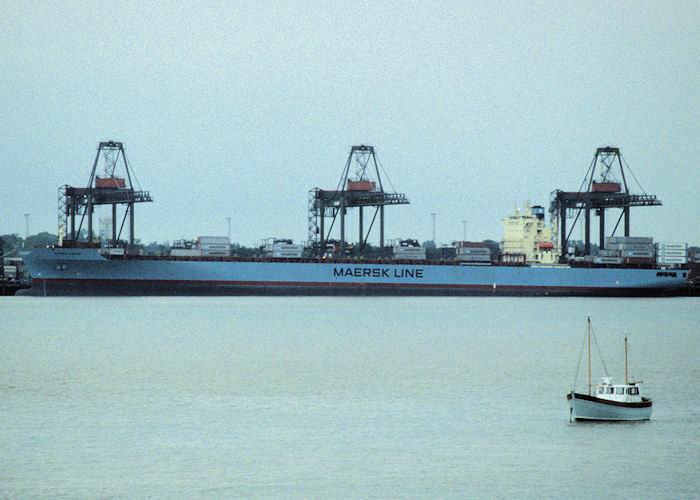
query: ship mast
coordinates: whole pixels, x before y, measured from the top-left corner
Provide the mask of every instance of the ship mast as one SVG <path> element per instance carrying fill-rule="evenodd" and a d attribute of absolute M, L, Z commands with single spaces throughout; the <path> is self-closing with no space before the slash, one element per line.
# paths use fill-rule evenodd
<path fill-rule="evenodd" d="M 591 396 L 591 346 L 590 342 L 591 338 L 590 319 L 589 315 L 587 320 L 588 346 L 588 395 Z"/>
<path fill-rule="evenodd" d="M 625 384 L 628 384 L 628 350 L 627 348 L 628 344 L 627 340 L 627 336 L 626 334 L 624 338 L 625 350 Z"/>

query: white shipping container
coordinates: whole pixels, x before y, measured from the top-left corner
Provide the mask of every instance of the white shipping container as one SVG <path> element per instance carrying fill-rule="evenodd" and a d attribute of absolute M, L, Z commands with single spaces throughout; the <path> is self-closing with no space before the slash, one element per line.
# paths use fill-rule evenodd
<path fill-rule="evenodd" d="M 490 255 L 481 255 L 477 254 L 471 255 L 458 254 L 455 259 L 459 261 L 480 262 L 490 262 L 491 260 Z"/>
<path fill-rule="evenodd" d="M 464 255 L 490 255 L 490 251 L 489 248 L 485 248 L 457 247 L 457 254 Z"/>
<path fill-rule="evenodd" d="M 656 246 L 660 249 L 687 249 L 687 244 L 677 243 L 657 243 Z"/>
<path fill-rule="evenodd" d="M 593 263 L 603 264 L 621 264 L 622 262 L 622 257 L 594 257 Z"/>
<path fill-rule="evenodd" d="M 417 260 L 422 260 L 426 259 L 426 249 L 423 247 L 393 247 L 393 253 L 395 257 L 400 258 L 410 259 Z"/>
<path fill-rule="evenodd" d="M 286 251 L 299 252 L 303 251 L 303 245 L 299 245 L 283 243 L 276 243 L 274 244 L 265 244 L 264 250 L 268 252 L 281 251 Z"/>
<path fill-rule="evenodd" d="M 622 258 L 633 258 L 654 259 L 656 255 L 652 252 L 622 252 L 621 255 Z"/>
<path fill-rule="evenodd" d="M 660 264 L 686 264 L 688 261 L 687 257 L 657 257 L 656 261 Z"/>
<path fill-rule="evenodd" d="M 667 250 L 661 249 L 657 251 L 657 255 L 664 256 L 662 255 L 669 256 L 687 256 L 687 250 L 683 249 L 684 250 Z"/>
<path fill-rule="evenodd" d="M 622 250 L 626 249 L 629 250 L 641 250 L 654 249 L 655 247 L 653 243 L 622 243 L 614 246 Z"/>
<path fill-rule="evenodd" d="M 423 255 L 426 251 L 425 248 L 421 247 L 393 247 L 394 254 L 395 253 L 423 253 Z"/>
<path fill-rule="evenodd" d="M 634 251 L 625 250 L 621 251 L 621 256 L 624 257 L 639 257 L 641 258 L 654 257 L 654 252 L 652 251 Z"/>
<path fill-rule="evenodd" d="M 116 256 L 121 256 L 125 255 L 125 249 L 123 248 L 114 248 L 106 247 L 102 249 L 101 248 L 101 252 L 105 255 Z"/>
<path fill-rule="evenodd" d="M 171 248 L 170 255 L 178 257 L 188 257 L 203 256 L 202 251 L 198 249 L 189 249 L 175 248 Z"/>
<path fill-rule="evenodd" d="M 654 251 L 655 248 L 653 244 L 613 244 L 606 248 L 611 250 L 632 251 Z"/>
<path fill-rule="evenodd" d="M 302 257 L 302 251 L 273 251 L 275 252 L 266 253 L 266 256 L 270 257 L 281 258 L 297 258 L 297 259 Z"/>
<path fill-rule="evenodd" d="M 605 244 L 606 248 L 609 244 L 653 244 L 653 237 L 636 237 L 614 236 L 609 236 L 605 238 Z"/>

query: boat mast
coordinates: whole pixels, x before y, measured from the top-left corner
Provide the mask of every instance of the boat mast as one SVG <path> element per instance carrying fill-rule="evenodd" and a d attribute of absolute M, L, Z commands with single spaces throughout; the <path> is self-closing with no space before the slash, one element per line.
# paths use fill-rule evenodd
<path fill-rule="evenodd" d="M 628 384 L 628 363 L 627 344 L 628 344 L 627 340 L 627 336 L 626 334 L 624 338 L 625 350 L 625 384 Z"/>
<path fill-rule="evenodd" d="M 588 395 L 591 396 L 591 350 L 590 339 L 591 341 L 590 332 L 590 317 L 589 315 L 587 320 L 588 352 Z"/>

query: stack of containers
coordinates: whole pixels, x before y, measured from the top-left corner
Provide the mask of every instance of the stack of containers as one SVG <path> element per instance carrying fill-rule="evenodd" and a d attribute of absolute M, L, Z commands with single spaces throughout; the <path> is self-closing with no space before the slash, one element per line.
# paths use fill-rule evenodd
<path fill-rule="evenodd" d="M 393 255 L 395 259 L 418 260 L 426 260 L 426 251 L 425 247 L 419 246 L 393 246 Z"/>
<path fill-rule="evenodd" d="M 230 256 L 230 241 L 228 237 L 204 236 L 200 236 L 197 240 L 197 249 L 200 250 L 203 256 Z"/>
<path fill-rule="evenodd" d="M 473 242 L 461 241 L 456 243 L 456 260 L 463 262 L 467 262 L 487 264 L 491 262 L 491 254 L 490 250 L 486 244 L 479 242 Z"/>
<path fill-rule="evenodd" d="M 279 241 L 265 244 L 263 248 L 263 255 L 266 257 L 299 259 L 302 258 L 303 247 L 304 246 L 286 242 Z"/>
<path fill-rule="evenodd" d="M 613 257 L 612 252 L 620 252 L 616 255 L 621 257 L 623 263 L 630 264 L 654 264 L 655 249 L 652 237 L 624 237 L 626 236 L 614 237 L 610 236 L 605 238 L 605 250 L 600 251 L 606 253 L 600 257 Z"/>
<path fill-rule="evenodd" d="M 656 262 L 660 265 L 683 265 L 688 263 L 688 253 L 687 244 L 675 243 L 656 243 Z"/>

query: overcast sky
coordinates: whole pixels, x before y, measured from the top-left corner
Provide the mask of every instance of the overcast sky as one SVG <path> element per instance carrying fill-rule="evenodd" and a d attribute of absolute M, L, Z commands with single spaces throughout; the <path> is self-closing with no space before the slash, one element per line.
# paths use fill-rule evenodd
<path fill-rule="evenodd" d="M 136 206 L 136 237 L 146 243 L 207 235 L 227 235 L 230 216 L 233 241 L 252 246 L 268 236 L 307 240 L 307 193 L 312 187 L 335 189 L 352 144 L 372 144 L 395 190 L 408 196 L 411 204 L 386 209 L 386 238 L 432 239 L 431 213 L 435 213 L 438 243 L 463 238 L 465 220 L 468 240 L 502 239 L 502 219 L 527 201 L 548 206 L 553 189 L 578 190 L 598 146 L 617 145 L 642 188 L 633 183 L 633 191 L 658 195 L 664 206 L 632 210 L 632 235 L 654 236 L 655 241 L 700 243 L 700 2 L 371 2 L 22 2 L 0 3 L 0 234 L 25 233 L 25 212 L 29 214 L 29 233 L 57 232 L 57 190 L 61 185 L 86 186 L 99 141 L 122 141 L 141 186 L 155 202 Z M 350 239 L 356 239 L 356 213 L 347 220 Z M 606 216 L 609 226 L 618 216 Z"/>

